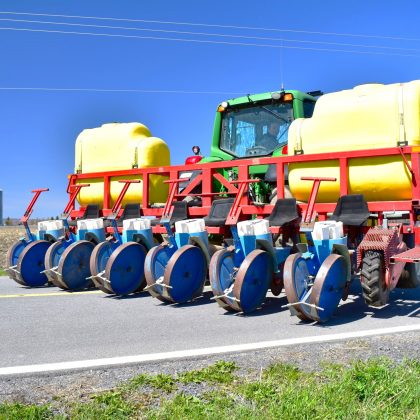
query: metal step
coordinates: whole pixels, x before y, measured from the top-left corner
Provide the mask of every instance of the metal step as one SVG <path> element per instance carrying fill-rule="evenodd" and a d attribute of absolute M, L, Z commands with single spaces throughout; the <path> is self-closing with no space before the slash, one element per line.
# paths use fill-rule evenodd
<path fill-rule="evenodd" d="M 420 262 L 420 246 L 418 246 L 413 248 L 399 254 L 394 255 L 390 257 L 390 261 L 391 263 L 400 262 L 413 263 Z"/>

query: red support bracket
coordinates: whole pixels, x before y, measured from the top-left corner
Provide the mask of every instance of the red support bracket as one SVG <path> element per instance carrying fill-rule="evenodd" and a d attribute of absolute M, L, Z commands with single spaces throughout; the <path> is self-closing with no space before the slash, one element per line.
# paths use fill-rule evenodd
<path fill-rule="evenodd" d="M 239 183 L 240 182 L 236 180 L 232 181 L 227 180 L 222 174 L 218 173 L 214 173 L 213 175 L 214 179 L 215 179 L 221 183 L 226 189 L 227 187 L 228 192 L 232 193 L 236 193 L 238 192 L 238 188 L 237 188 L 232 184 L 237 183 Z"/>
<path fill-rule="evenodd" d="M 245 180 L 237 180 L 231 181 L 232 185 L 234 183 L 238 185 L 237 193 L 233 204 L 229 212 L 228 216 L 226 220 L 226 225 L 235 225 L 238 221 L 241 213 L 241 209 L 240 205 L 242 197 L 244 194 L 247 187 L 250 183 L 256 183 L 261 181 L 258 179 L 249 179 Z"/>
<path fill-rule="evenodd" d="M 116 217 L 118 214 L 121 208 L 121 204 L 126 193 L 129 187 L 132 183 L 140 183 L 140 180 L 120 180 L 119 182 L 125 184 L 120 192 L 118 197 L 113 206 L 111 212 L 112 216 Z"/>
<path fill-rule="evenodd" d="M 50 189 L 47 188 L 43 189 L 38 189 L 30 191 L 35 194 L 34 195 L 24 214 L 21 219 L 22 223 L 26 224 L 32 213 L 33 208 L 41 193 L 49 191 L 49 190 Z"/>
<path fill-rule="evenodd" d="M 301 177 L 301 180 L 313 181 L 313 184 L 308 203 L 308 205 L 302 216 L 302 221 L 305 225 L 311 223 L 316 215 L 314 212 L 314 207 L 316 202 L 316 198 L 319 190 L 320 184 L 323 181 L 335 181 L 338 179 L 331 177 Z"/>
<path fill-rule="evenodd" d="M 412 180 L 413 185 L 416 186 L 416 179 L 414 171 L 412 167 L 408 161 L 404 153 L 403 147 L 400 147 L 398 148 L 400 153 L 407 168 L 411 174 Z"/>
<path fill-rule="evenodd" d="M 169 219 L 172 212 L 172 207 L 173 209 L 172 203 L 176 194 L 177 188 L 178 188 L 178 184 L 181 182 L 189 181 L 190 178 L 180 178 L 182 179 L 177 179 L 165 180 L 164 183 L 168 183 L 170 184 L 170 188 L 168 198 L 165 204 L 164 210 L 163 211 L 162 218 L 167 218 Z"/>
<path fill-rule="evenodd" d="M 189 185 L 185 188 L 180 196 L 184 196 L 183 197 L 190 195 L 191 191 L 202 182 L 203 176 L 203 174 L 199 174 L 193 179 Z M 187 180 L 186 178 L 183 179 Z"/>
<path fill-rule="evenodd" d="M 90 184 L 77 184 L 69 186 L 69 190 L 70 194 L 69 200 L 63 212 L 65 218 L 67 218 L 70 213 L 74 208 L 74 204 L 77 196 L 82 188 L 85 187 L 90 186 Z"/>

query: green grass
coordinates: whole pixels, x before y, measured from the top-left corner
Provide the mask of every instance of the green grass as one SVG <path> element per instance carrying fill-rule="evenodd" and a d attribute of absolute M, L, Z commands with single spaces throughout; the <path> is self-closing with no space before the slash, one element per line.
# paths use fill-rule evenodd
<path fill-rule="evenodd" d="M 4 269 L 0 268 L 0 276 L 8 276 L 8 274 Z"/>
<path fill-rule="evenodd" d="M 302 371 L 294 366 L 285 364 L 275 364 L 260 372 L 255 372 L 249 377 L 236 375 L 237 366 L 231 362 L 220 361 L 203 369 L 186 372 L 173 376 L 164 374 L 152 375 L 142 374 L 112 390 L 93 395 L 85 402 L 68 402 L 57 399 L 49 405 L 40 406 L 16 404 L 0 404 L 0 419 L 38 419 L 61 418 L 94 419 L 129 419 L 134 418 L 161 419 L 203 418 L 210 419 L 286 419 L 290 418 L 311 419 L 420 419 L 420 361 L 406 360 L 397 365 L 387 359 L 381 358 L 364 362 L 355 362 L 349 366 L 335 365 L 325 365 L 322 369 L 312 372 Z"/>

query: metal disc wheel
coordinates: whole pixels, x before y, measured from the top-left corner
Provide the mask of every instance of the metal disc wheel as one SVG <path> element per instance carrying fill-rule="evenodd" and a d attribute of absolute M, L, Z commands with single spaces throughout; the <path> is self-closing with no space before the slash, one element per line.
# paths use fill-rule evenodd
<path fill-rule="evenodd" d="M 135 242 L 127 242 L 127 243 L 120 245 L 110 256 L 106 265 L 105 273 L 105 277 L 109 282 L 110 287 L 113 292 L 118 295 L 126 295 L 128 294 L 142 291 L 146 285 L 144 273 L 144 266 L 146 254 L 146 249 L 141 245 Z"/>
<path fill-rule="evenodd" d="M 222 249 L 215 252 L 210 262 L 209 274 L 211 287 L 213 294 L 216 298 L 217 303 L 224 309 L 230 311 L 235 311 L 226 301 L 224 297 L 217 297 L 223 295 L 225 290 L 230 287 L 233 282 L 235 268 L 234 259 L 234 251 L 226 249 Z"/>
<path fill-rule="evenodd" d="M 95 276 L 105 271 L 106 266 L 109 259 L 115 248 L 112 245 L 109 241 L 104 241 L 95 246 L 90 258 L 90 267 L 91 275 Z M 110 284 L 97 277 L 92 279 L 95 286 L 105 293 L 110 294 L 114 293 L 109 285 Z"/>
<path fill-rule="evenodd" d="M 364 299 L 367 305 L 377 307 L 385 305 L 388 301 L 390 292 L 387 287 L 385 279 L 386 277 L 386 271 L 382 253 L 377 251 L 367 251 L 364 255 L 362 262 L 361 279 L 360 277 Z"/>
<path fill-rule="evenodd" d="M 201 248 L 191 245 L 185 245 L 177 250 L 171 257 L 165 270 L 164 275 L 164 282 L 168 287 L 168 293 L 171 300 L 175 303 L 183 303 L 191 300 L 196 296 L 201 295 L 206 277 L 207 267 L 206 258 Z"/>
<path fill-rule="evenodd" d="M 88 288 L 92 283 L 87 278 L 91 276 L 90 269 L 90 257 L 93 251 L 95 245 L 91 242 L 83 240 L 71 244 L 64 252 L 60 260 L 58 268 L 58 272 L 61 279 L 66 288 L 72 290 L 78 290 Z"/>
<path fill-rule="evenodd" d="M 52 244 L 48 249 L 45 256 L 45 269 L 48 270 L 46 273 L 48 280 L 56 286 L 62 288 L 66 288 L 65 284 L 62 283 L 60 276 L 57 275 L 56 271 L 60 261 L 61 257 L 68 245 L 67 241 L 59 241 Z"/>
<path fill-rule="evenodd" d="M 175 251 L 170 246 L 159 245 L 150 249 L 146 256 L 145 263 L 145 276 L 148 288 L 148 292 L 154 297 L 164 302 L 172 302 L 169 298 L 164 296 L 165 291 L 165 287 L 158 283 L 156 281 L 162 282 L 165 270 L 169 260 Z"/>
<path fill-rule="evenodd" d="M 307 292 L 307 283 L 310 275 L 308 269 L 305 259 L 303 259 L 301 253 L 291 254 L 286 260 L 284 268 L 284 286 L 287 299 L 289 304 L 293 304 L 298 316 L 301 320 L 311 320 L 309 312 L 305 307 L 305 305 L 299 305 L 299 303 Z"/>
<path fill-rule="evenodd" d="M 233 293 L 235 300 L 231 303 L 238 305 L 238 309 L 246 314 L 254 311 L 262 304 L 264 300 L 273 277 L 272 258 L 266 251 L 256 249 L 247 255 L 238 270 L 233 289 Z"/>
<path fill-rule="evenodd" d="M 17 240 L 8 250 L 6 256 L 6 260 L 7 268 L 11 267 L 16 266 L 20 255 L 24 249 L 28 244 L 25 240 Z M 8 273 L 9 278 L 13 279 L 18 283 L 22 285 L 26 285 L 13 270 Z"/>
<path fill-rule="evenodd" d="M 23 250 L 19 256 L 17 264 L 17 271 L 20 273 L 16 276 L 26 285 L 32 287 L 39 287 L 45 285 L 48 280 L 46 274 L 41 272 L 45 270 L 45 256 L 48 249 L 51 244 L 47 241 L 43 240 L 39 240 L 29 243 Z"/>
<path fill-rule="evenodd" d="M 316 276 L 311 292 L 309 303 L 316 306 L 311 314 L 311 319 L 321 322 L 326 322 L 331 318 L 339 303 L 343 294 L 343 291 L 346 285 L 346 273 L 347 271 L 345 259 L 343 256 L 335 254 L 331 254 L 323 262 Z"/>

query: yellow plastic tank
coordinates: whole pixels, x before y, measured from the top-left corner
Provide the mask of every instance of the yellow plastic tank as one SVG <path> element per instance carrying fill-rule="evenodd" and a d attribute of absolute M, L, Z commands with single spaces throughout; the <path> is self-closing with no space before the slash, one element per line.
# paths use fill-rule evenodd
<path fill-rule="evenodd" d="M 145 125 L 138 123 L 109 123 L 97 128 L 83 130 L 77 138 L 75 146 L 75 173 L 85 173 L 103 172 L 170 165 L 170 154 L 168 146 L 162 139 L 153 136 Z M 102 181 L 93 178 L 80 180 L 80 183 L 90 183 L 89 187 L 82 188 L 78 198 L 79 205 L 96 204 L 103 205 L 103 196 L 104 186 Z M 149 199 L 150 203 L 165 202 L 168 194 L 168 185 L 163 182 L 167 177 L 157 175 L 149 176 L 150 188 Z M 123 206 L 127 203 L 142 203 L 142 182 L 131 184 L 123 201 Z M 112 178 L 111 183 L 111 207 L 117 198 L 124 185 L 117 181 L 124 179 L 138 179 L 138 176 L 124 176 Z"/>
<path fill-rule="evenodd" d="M 309 154 L 395 147 L 404 144 L 411 146 L 420 146 L 420 80 L 412 82 L 388 85 L 376 84 L 361 85 L 351 89 L 323 95 L 318 100 L 312 117 L 307 119 L 297 119 L 290 126 L 288 138 L 288 150 L 291 155 L 298 151 Z M 402 156 L 359 158 L 349 159 L 349 194 L 364 194 L 367 201 L 405 200 L 411 199 L 412 191 L 410 174 L 403 161 Z M 318 161 L 311 163 L 289 164 L 289 183 L 292 194 L 298 200 L 307 202 L 312 186 L 312 181 L 302 181 L 301 177 L 310 176 L 335 177 L 339 180 L 339 161 Z M 339 196 L 339 182 L 322 182 L 316 202 L 335 202 Z"/>

